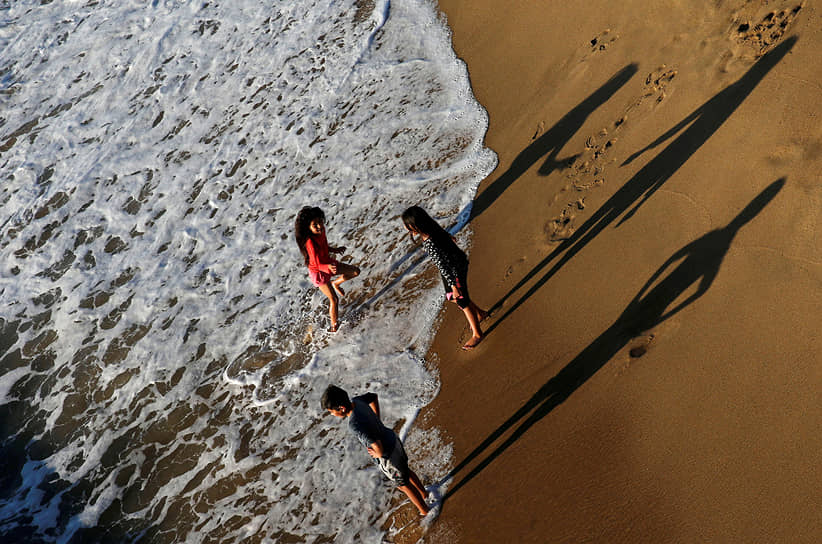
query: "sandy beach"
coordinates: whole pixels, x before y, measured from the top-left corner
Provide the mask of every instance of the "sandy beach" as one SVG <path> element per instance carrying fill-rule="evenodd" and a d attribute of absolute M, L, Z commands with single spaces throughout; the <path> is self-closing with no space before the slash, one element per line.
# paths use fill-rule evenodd
<path fill-rule="evenodd" d="M 483 324 L 488 336 L 470 353 L 459 349 L 469 333 L 461 311 L 446 307 L 429 358 L 439 366 L 442 391 L 420 417 L 421 425 L 438 427 L 454 445 L 455 463 L 441 514 L 425 539 L 435 543 L 567 542 L 818 542 L 822 535 L 822 333 L 822 54 L 822 13 L 814 3 L 763 0 L 708 2 L 511 2 L 440 0 L 458 54 L 467 64 L 474 92 L 491 117 L 486 144 L 499 155 L 499 167 L 479 186 L 470 227 L 473 231 L 469 280 L 473 300 L 494 312 Z"/>

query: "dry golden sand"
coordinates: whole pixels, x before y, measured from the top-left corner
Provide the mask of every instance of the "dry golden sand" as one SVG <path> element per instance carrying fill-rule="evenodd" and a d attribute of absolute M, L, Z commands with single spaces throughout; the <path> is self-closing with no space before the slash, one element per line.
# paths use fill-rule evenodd
<path fill-rule="evenodd" d="M 535 0 L 440 0 L 458 55 L 466 61 L 476 97 L 491 115 L 486 144 L 499 154 L 499 167 L 481 185 L 475 203 L 469 284 L 475 301 L 496 312 L 484 323 L 490 334 L 473 353 L 458 349 L 468 333 L 461 312 L 447 307 L 431 353 L 441 371 L 442 392 L 419 421 L 442 429 L 454 446 L 456 466 L 443 511 L 425 539 L 433 543 L 572 542 L 817 542 L 822 539 L 822 141 L 822 10 L 812 2 L 721 0 L 542 2 Z"/>

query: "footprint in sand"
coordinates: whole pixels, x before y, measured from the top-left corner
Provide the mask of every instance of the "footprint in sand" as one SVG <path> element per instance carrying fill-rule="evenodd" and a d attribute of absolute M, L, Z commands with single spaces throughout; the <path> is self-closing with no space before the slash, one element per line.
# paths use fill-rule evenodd
<path fill-rule="evenodd" d="M 593 53 L 607 50 L 609 46 L 619 38 L 617 34 L 612 33 L 610 29 L 606 29 L 590 40 L 590 52 Z"/>
<path fill-rule="evenodd" d="M 655 336 L 654 334 L 650 334 L 641 337 L 635 338 L 630 342 L 631 346 L 628 352 L 630 359 L 636 359 L 642 357 L 647 353 Z"/>
<path fill-rule="evenodd" d="M 650 73 L 646 78 L 642 100 L 655 96 L 655 103 L 661 102 L 667 95 L 666 89 L 677 74 L 677 70 L 669 69 L 663 64 L 655 71 Z"/>
<path fill-rule="evenodd" d="M 545 227 L 546 234 L 550 242 L 558 242 L 569 238 L 574 233 L 574 220 L 576 216 L 572 211 L 572 204 L 568 204 L 559 215 L 547 223 Z"/>
<path fill-rule="evenodd" d="M 504 281 L 509 279 L 512 275 L 514 270 L 514 266 L 508 266 L 504 274 L 503 279 Z"/>
<path fill-rule="evenodd" d="M 805 4 L 803 3 L 782 9 L 768 11 L 764 16 L 746 17 L 741 12 L 736 15 L 737 21 L 740 21 L 733 34 L 733 38 L 738 43 L 755 50 L 757 57 L 764 55 L 776 45 L 789 28 Z"/>
<path fill-rule="evenodd" d="M 616 138 L 608 138 L 608 129 L 602 129 L 597 136 L 589 136 L 586 141 L 584 151 L 574 156 L 573 160 L 568 164 L 568 171 L 566 175 L 574 189 L 579 192 L 588 190 L 604 183 L 604 172 L 607 158 L 606 154 L 609 149 L 613 147 L 617 140 Z M 585 205 L 579 206 L 578 201 L 567 203 L 571 206 L 578 205 L 579 210 L 583 209 Z"/>
<path fill-rule="evenodd" d="M 651 109 L 663 101 L 670 94 L 671 84 L 678 71 L 663 64 L 647 75 L 641 92 L 625 111 L 621 117 L 614 122 L 613 127 L 604 128 L 596 135 L 591 135 L 586 139 L 583 150 L 570 158 L 565 166 L 566 177 L 575 191 L 582 192 L 601 186 L 605 183 L 605 166 L 615 159 L 609 159 L 610 152 L 619 139 L 614 136 L 624 127 L 629 116 L 639 112 L 634 111 L 653 96 Z M 561 210 L 560 214 L 547 222 L 543 228 L 549 242 L 561 242 L 574 234 L 574 221 L 576 217 L 573 211 L 583 211 L 585 207 L 584 197 L 567 202 L 567 206 Z M 607 30 L 591 41 L 592 47 L 606 39 L 607 44 L 618 39 Z"/>
<path fill-rule="evenodd" d="M 624 357 L 619 364 L 615 366 L 616 376 L 621 376 L 630 371 L 632 364 L 638 359 L 644 356 L 649 352 L 652 343 L 657 333 L 651 333 L 636 337 L 630 340 L 627 345 L 627 354 L 623 350 Z"/>
<path fill-rule="evenodd" d="M 507 267 L 504 272 L 501 280 L 497 282 L 497 285 L 501 287 L 507 284 L 512 278 L 516 277 L 515 273 L 519 274 L 518 270 L 521 271 L 522 266 L 528 259 L 524 256 L 518 259 Z"/>
<path fill-rule="evenodd" d="M 671 93 L 672 89 L 671 83 L 678 73 L 676 69 L 670 68 L 664 64 L 647 75 L 640 95 L 628 106 L 621 117 L 614 121 L 613 128 L 616 132 L 624 127 L 630 116 L 635 115 L 637 109 L 653 97 L 652 105 L 652 109 L 661 103 Z"/>
<path fill-rule="evenodd" d="M 535 140 L 545 132 L 545 123 L 544 121 L 540 121 L 537 126 L 534 133 L 531 138 L 532 141 Z"/>
<path fill-rule="evenodd" d="M 565 176 L 570 183 L 563 188 L 550 203 L 560 199 L 566 190 L 573 188 L 575 193 L 584 192 L 605 184 L 604 173 L 607 162 L 607 153 L 616 143 L 617 139 L 609 136 L 608 130 L 604 128 L 595 136 L 588 136 L 583 150 L 572 157 L 566 165 Z M 548 242 L 559 242 L 569 238 L 574 232 L 574 222 L 576 218 L 576 212 L 582 212 L 586 208 L 585 197 L 575 194 L 571 200 L 566 201 L 558 216 L 554 217 L 545 224 L 544 229 Z"/>
<path fill-rule="evenodd" d="M 587 138 L 583 150 L 571 158 L 566 166 L 566 177 L 576 192 L 583 192 L 605 184 L 605 168 L 608 163 L 609 150 L 617 143 L 617 138 L 604 127 L 597 135 L 592 135 Z M 670 93 L 672 83 L 678 71 L 663 64 L 647 75 L 641 92 L 620 118 L 616 120 L 610 130 L 614 133 L 619 132 L 624 126 L 630 114 L 634 115 L 642 104 L 652 98 L 651 110 L 662 102 Z M 544 230 L 549 242 L 561 242 L 574 234 L 574 221 L 576 216 L 572 211 L 584 211 L 584 197 L 567 203 L 566 207 L 561 210 L 560 214 L 546 223 Z M 601 42 L 602 38 L 606 38 L 612 42 L 618 38 L 606 31 L 591 41 L 592 47 Z"/>

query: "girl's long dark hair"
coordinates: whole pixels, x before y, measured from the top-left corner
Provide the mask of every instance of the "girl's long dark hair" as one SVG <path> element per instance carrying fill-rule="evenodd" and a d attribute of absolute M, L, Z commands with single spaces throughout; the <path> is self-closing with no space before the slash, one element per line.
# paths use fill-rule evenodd
<path fill-rule="evenodd" d="M 452 248 L 462 252 L 454 242 L 450 234 L 432 218 L 419 206 L 411 206 L 402 213 L 402 220 L 406 227 L 410 228 L 419 233 L 424 234 L 432 239 L 435 244 L 446 247 L 453 246 Z"/>
<path fill-rule="evenodd" d="M 313 220 L 318 219 L 324 224 L 325 222 L 325 213 L 318 207 L 304 206 L 298 213 L 295 220 L 295 238 L 298 246 L 304 258 L 306 267 L 309 263 L 308 254 L 305 245 L 311 234 L 309 226 Z"/>

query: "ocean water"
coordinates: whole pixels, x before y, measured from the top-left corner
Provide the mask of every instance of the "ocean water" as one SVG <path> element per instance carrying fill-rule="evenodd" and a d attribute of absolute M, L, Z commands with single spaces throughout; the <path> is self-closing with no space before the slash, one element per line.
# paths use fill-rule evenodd
<path fill-rule="evenodd" d="M 438 391 L 436 364 L 424 359 L 442 300 L 437 276 L 406 237 L 398 215 L 410 204 L 420 204 L 445 225 L 460 224 L 480 180 L 495 167 L 496 156 L 481 144 L 488 118 L 472 94 L 465 65 L 452 52 L 449 31 L 428 0 L 139 1 L 135 0 L 16 0 L 0 2 L 0 450 L 0 542 L 377 542 L 391 538 L 397 492 L 389 488 L 342 423 L 322 413 L 318 401 L 327 383 L 337 383 L 353 393 L 378 392 L 385 421 L 402 432 L 416 470 L 428 484 L 445 475 L 451 461 L 448 441 L 436 430 L 422 432 L 413 425 L 415 415 Z M 326 298 L 311 285 L 293 238 L 293 216 L 304 205 L 318 205 L 327 213 L 329 242 L 348 247 L 344 260 L 360 265 L 362 275 L 346 284 L 341 332 L 329 335 Z"/>

